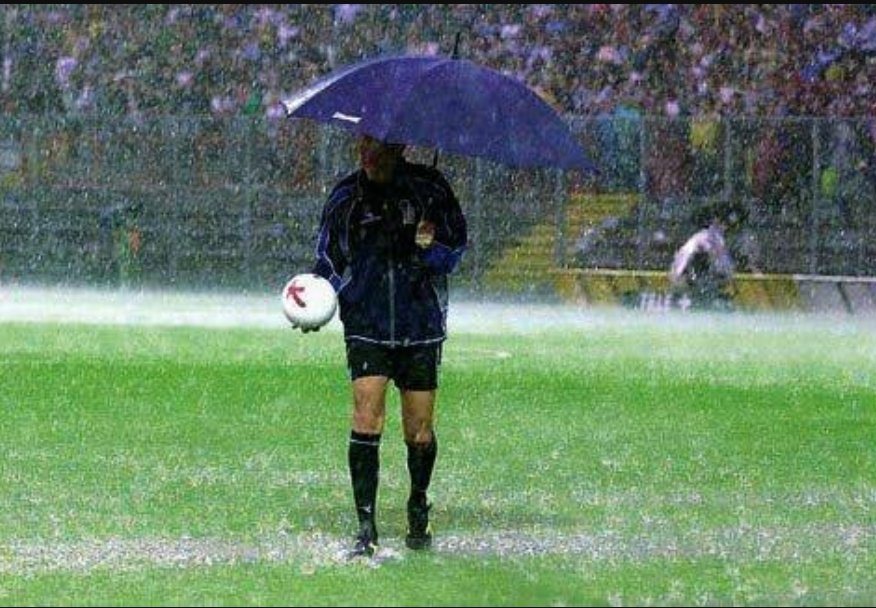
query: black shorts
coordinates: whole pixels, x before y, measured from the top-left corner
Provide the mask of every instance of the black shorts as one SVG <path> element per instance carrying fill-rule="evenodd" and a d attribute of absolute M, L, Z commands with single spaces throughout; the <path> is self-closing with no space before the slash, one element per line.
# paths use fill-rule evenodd
<path fill-rule="evenodd" d="M 430 391 L 437 388 L 437 379 L 441 356 L 441 343 L 396 348 L 354 340 L 346 342 L 347 362 L 351 381 L 364 376 L 384 376 L 392 379 L 397 387 L 404 390 Z"/>

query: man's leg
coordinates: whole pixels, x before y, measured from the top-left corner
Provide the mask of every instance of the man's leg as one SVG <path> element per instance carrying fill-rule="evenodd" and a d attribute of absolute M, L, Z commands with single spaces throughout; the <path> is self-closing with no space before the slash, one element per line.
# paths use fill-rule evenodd
<path fill-rule="evenodd" d="M 427 496 L 437 455 L 437 439 L 433 427 L 433 418 L 436 390 L 423 391 L 403 390 L 401 393 L 404 436 L 407 449 L 407 462 L 411 484 L 411 490 L 407 505 L 408 519 L 408 532 L 405 545 L 414 550 L 430 547 L 432 538 L 428 515 L 430 507 Z"/>
<path fill-rule="evenodd" d="M 359 378 L 353 381 L 354 406 L 348 453 L 349 468 L 359 528 L 354 554 L 361 555 L 372 555 L 375 551 L 378 539 L 376 524 L 376 502 L 379 477 L 379 448 L 385 417 L 385 396 L 388 379 L 382 376 L 368 376 Z"/>

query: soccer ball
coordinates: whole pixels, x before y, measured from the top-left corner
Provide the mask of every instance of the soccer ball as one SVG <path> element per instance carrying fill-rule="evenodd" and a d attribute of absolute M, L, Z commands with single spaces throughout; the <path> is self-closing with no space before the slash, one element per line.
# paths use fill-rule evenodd
<path fill-rule="evenodd" d="M 317 329 L 329 322 L 335 314 L 337 307 L 337 296 L 330 282 L 322 277 L 312 273 L 303 273 L 295 276 L 287 282 L 282 291 L 282 303 L 284 314 L 291 323 L 303 329 Z"/>

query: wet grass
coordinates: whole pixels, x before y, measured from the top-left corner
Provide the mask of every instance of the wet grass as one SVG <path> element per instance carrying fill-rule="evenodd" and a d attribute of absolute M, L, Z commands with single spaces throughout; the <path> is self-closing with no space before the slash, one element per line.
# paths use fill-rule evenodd
<path fill-rule="evenodd" d="M 13 605 L 872 605 L 876 593 L 876 337 L 868 320 L 838 318 L 639 316 L 606 316 L 587 328 L 561 328 L 507 335 L 454 333 L 445 349 L 438 419 L 440 450 L 433 491 L 436 550 L 411 555 L 402 546 L 407 479 L 396 397 L 391 398 L 383 447 L 379 513 L 385 560 L 350 564 L 339 557 L 355 529 L 346 466 L 349 398 L 340 335 L 329 331 L 308 335 L 264 329 L 124 327 L 6 323 L 0 326 L 0 601 Z"/>

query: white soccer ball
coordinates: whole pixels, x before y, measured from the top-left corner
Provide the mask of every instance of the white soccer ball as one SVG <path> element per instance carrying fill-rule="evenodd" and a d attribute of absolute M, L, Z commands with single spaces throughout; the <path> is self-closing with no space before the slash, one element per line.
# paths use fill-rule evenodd
<path fill-rule="evenodd" d="M 288 320 L 295 325 L 304 329 L 313 329 L 320 328 L 331 320 L 337 310 L 337 296 L 330 282 L 321 276 L 311 273 L 303 273 L 295 276 L 287 282 L 282 291 L 282 304 L 284 313 Z"/>

